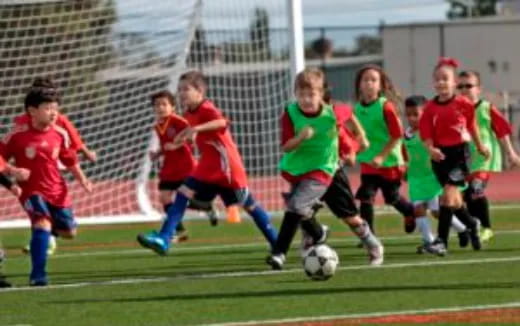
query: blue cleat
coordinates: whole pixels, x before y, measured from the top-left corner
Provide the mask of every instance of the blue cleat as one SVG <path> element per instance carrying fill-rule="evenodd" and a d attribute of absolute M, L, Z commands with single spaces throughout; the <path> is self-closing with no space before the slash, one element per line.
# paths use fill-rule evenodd
<path fill-rule="evenodd" d="M 48 280 L 45 278 L 42 278 L 38 279 L 31 279 L 29 285 L 32 287 L 43 287 L 48 285 Z"/>
<path fill-rule="evenodd" d="M 151 232 L 146 234 L 139 234 L 137 237 L 137 241 L 145 248 L 151 249 L 159 255 L 163 256 L 167 254 L 169 247 L 169 243 L 162 238 L 155 230 Z"/>

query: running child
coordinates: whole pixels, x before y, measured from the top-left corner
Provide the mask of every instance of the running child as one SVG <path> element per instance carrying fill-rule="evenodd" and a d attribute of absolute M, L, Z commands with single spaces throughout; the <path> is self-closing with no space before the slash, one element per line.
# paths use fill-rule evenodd
<path fill-rule="evenodd" d="M 200 154 L 199 162 L 195 169 L 179 188 L 173 204 L 168 208 L 167 217 L 162 226 L 160 231 L 138 235 L 138 241 L 144 247 L 149 248 L 161 255 L 165 255 L 170 247 L 170 240 L 175 234 L 176 227 L 182 219 L 190 199 L 196 199 L 197 201 L 210 203 L 218 194 L 226 206 L 237 204 L 243 207 L 253 219 L 271 247 L 276 243 L 277 234 L 268 214 L 253 197 L 248 188 L 246 172 L 239 152 L 229 130 L 229 122 L 212 102 L 206 98 L 207 84 L 203 75 L 197 71 L 191 71 L 181 75 L 178 87 L 178 93 L 182 107 L 187 108 L 184 116 L 190 126 L 177 135 L 174 141 L 174 146 L 181 146 L 188 142 L 195 141 Z"/>
<path fill-rule="evenodd" d="M 485 191 L 490 178 L 491 174 L 502 170 L 502 152 L 499 144 L 501 144 L 512 166 L 520 166 L 520 159 L 511 143 L 510 136 L 512 132 L 511 126 L 495 106 L 481 97 L 482 90 L 481 85 L 480 74 L 475 71 L 463 71 L 459 75 L 458 89 L 461 95 L 469 99 L 474 106 L 476 123 L 479 131 L 482 143 L 490 150 L 490 159 L 487 159 L 479 153 L 474 142 L 470 142 L 471 160 L 469 181 L 469 185 L 463 195 L 469 211 L 472 216 L 477 217 L 481 225 L 481 231 L 480 236 L 482 242 L 488 242 L 493 236 L 490 219 L 489 203 Z"/>

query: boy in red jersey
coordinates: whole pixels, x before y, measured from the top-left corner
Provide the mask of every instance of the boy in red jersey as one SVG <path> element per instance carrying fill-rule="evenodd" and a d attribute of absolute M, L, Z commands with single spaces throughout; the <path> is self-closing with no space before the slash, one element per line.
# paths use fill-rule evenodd
<path fill-rule="evenodd" d="M 431 157 L 433 170 L 439 182 L 443 188 L 443 193 L 440 199 L 438 238 L 434 241 L 434 245 L 438 246 L 438 252 L 446 252 L 453 213 L 468 227 L 471 243 L 474 250 L 480 250 L 481 246 L 480 239 L 478 235 L 476 222 L 465 207 L 459 187 L 465 186 L 465 180 L 469 173 L 469 142 L 472 137 L 478 151 L 487 159 L 490 154 L 489 149 L 482 144 L 476 124 L 473 105 L 465 98 L 455 94 L 458 63 L 454 59 L 446 58 L 441 58 L 433 72 L 434 85 L 437 95 L 434 99 L 427 102 L 419 122 L 419 129 L 420 135 Z"/>
<path fill-rule="evenodd" d="M 186 128 L 189 127 L 188 122 L 183 118 L 175 113 L 175 99 L 172 93 L 168 91 L 162 91 L 152 95 L 151 100 L 156 116 L 157 123 L 154 128 L 160 143 L 160 150 L 155 152 L 150 153 L 151 160 L 155 160 L 162 156 L 163 160 L 159 174 L 159 182 L 160 200 L 166 213 L 169 207 L 172 203 L 174 193 L 182 184 L 185 179 L 189 176 L 196 166 L 196 161 L 193 156 L 191 147 L 188 143 L 178 147 L 173 144 L 175 137 Z M 216 212 L 211 205 L 203 205 L 190 200 L 190 208 L 206 211 L 211 223 L 214 227 L 218 222 L 218 217 Z M 173 239 L 178 242 L 187 240 L 187 232 L 181 221 L 176 228 L 176 238 Z"/>
<path fill-rule="evenodd" d="M 207 85 L 203 75 L 195 70 L 183 74 L 179 79 L 178 91 L 182 106 L 187 109 L 184 116 L 191 126 L 176 136 L 174 145 L 179 147 L 188 142 L 195 141 L 200 153 L 199 163 L 191 175 L 179 189 L 174 202 L 168 209 L 166 218 L 160 231 L 138 235 L 138 240 L 141 245 L 152 250 L 161 255 L 167 254 L 170 244 L 170 240 L 175 233 L 176 226 L 182 219 L 190 199 L 210 203 L 218 194 L 226 206 L 239 204 L 248 212 L 271 246 L 276 242 L 276 232 L 270 221 L 270 217 L 260 205 L 253 198 L 247 187 L 247 176 L 237 147 L 233 140 L 228 127 L 229 122 L 212 102 L 205 98 Z"/>
<path fill-rule="evenodd" d="M 501 144 L 512 166 L 520 166 L 520 159 L 512 145 L 510 138 L 512 131 L 511 125 L 509 123 L 495 106 L 481 97 L 481 85 L 480 74 L 475 71 L 464 71 L 459 74 L 459 82 L 457 87 L 461 95 L 467 97 L 474 106 L 477 125 L 483 144 L 491 150 L 491 157 L 487 160 L 479 154 L 475 147 L 474 143 L 470 143 L 471 155 L 471 164 L 468 188 L 464 191 L 464 198 L 470 213 L 479 219 L 482 229 L 480 234 L 482 242 L 488 242 L 493 236 L 489 213 L 489 204 L 485 193 L 485 189 L 489 180 L 491 173 L 502 171 L 502 152 L 500 146 Z"/>
<path fill-rule="evenodd" d="M 83 154 L 89 161 L 94 162 L 97 160 L 97 156 L 96 152 L 89 149 L 83 141 L 78 131 L 69 119 L 64 115 L 58 112 L 55 123 L 66 130 L 70 139 L 70 148 L 75 151 L 82 152 Z M 36 78 L 33 82 L 31 87 L 35 88 L 50 89 L 57 89 L 56 85 L 51 79 L 45 78 Z M 31 120 L 29 113 L 25 113 L 15 117 L 13 121 L 15 125 L 20 125 L 29 124 Z"/>
<path fill-rule="evenodd" d="M 47 249 L 51 232 L 66 238 L 73 238 L 76 233 L 76 226 L 70 206 L 70 202 L 65 181 L 58 170 L 58 159 L 72 172 L 74 176 L 87 191 L 91 191 L 92 185 L 83 173 L 77 161 L 76 153 L 69 148 L 70 142 L 66 131 L 54 124 L 58 111 L 59 95 L 55 89 L 36 87 L 29 90 L 25 100 L 26 110 L 32 119 L 30 124 L 16 126 L 4 139 L 0 146 L 0 154 L 8 160 L 13 158 L 18 166 L 30 170 L 30 175 L 27 181 L 19 182 L 22 191 L 20 198 L 20 202 L 30 217 L 32 229 L 31 251 L 32 270 L 30 276 L 30 286 L 44 286 L 48 284 L 46 272 Z"/>

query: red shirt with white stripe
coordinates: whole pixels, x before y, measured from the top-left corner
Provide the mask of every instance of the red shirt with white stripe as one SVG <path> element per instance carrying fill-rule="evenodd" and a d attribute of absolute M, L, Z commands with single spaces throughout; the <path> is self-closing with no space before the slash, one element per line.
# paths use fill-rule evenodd
<path fill-rule="evenodd" d="M 467 98 L 457 95 L 445 102 L 440 102 L 436 97 L 425 104 L 422 116 L 419 122 L 420 137 L 424 140 L 432 139 L 434 146 L 442 147 L 458 145 L 467 142 L 471 140 L 470 132 L 474 132 L 476 125 L 474 106 Z"/>
<path fill-rule="evenodd" d="M 197 133 L 196 140 L 196 144 L 200 154 L 199 162 L 191 176 L 201 181 L 234 189 L 239 189 L 247 187 L 247 177 L 240 153 L 230 133 L 228 124 L 225 128 Z M 192 127 L 216 120 L 225 119 L 221 111 L 209 100 L 204 100 L 196 109 L 185 111 L 184 116 Z"/>
<path fill-rule="evenodd" d="M 70 139 L 70 148 L 76 151 L 80 150 L 84 145 L 84 143 L 78 131 L 72 123 L 66 116 L 62 114 L 58 114 L 56 122 L 56 125 L 60 126 L 66 130 Z M 31 121 L 30 115 L 26 113 L 18 116 L 14 118 L 14 125 L 20 125 L 29 124 Z"/>
<path fill-rule="evenodd" d="M 190 175 L 195 167 L 196 161 L 192 153 L 192 150 L 190 145 L 186 143 L 179 148 L 174 150 L 168 149 L 168 144 L 172 144 L 174 137 L 189 126 L 188 122 L 183 118 L 175 114 L 171 114 L 163 120 L 158 122 L 154 128 L 160 142 L 161 152 L 163 155 L 163 161 L 159 175 L 160 181 L 182 181 Z"/>
<path fill-rule="evenodd" d="M 64 129 L 55 125 L 43 130 L 34 129 L 31 124 L 17 125 L 10 133 L 6 135 L 0 145 L 0 155 L 7 160 L 14 158 L 17 167 L 24 168 L 30 170 L 30 176 L 28 180 L 19 182 L 22 192 L 19 200 L 23 203 L 32 195 L 41 195 L 46 201 L 55 206 L 60 207 L 68 207 L 71 203 L 68 194 L 66 182 L 62 177 L 58 168 L 58 159 L 66 166 L 72 166 L 77 164 L 77 157 L 75 151 L 71 150 L 68 134 Z"/>

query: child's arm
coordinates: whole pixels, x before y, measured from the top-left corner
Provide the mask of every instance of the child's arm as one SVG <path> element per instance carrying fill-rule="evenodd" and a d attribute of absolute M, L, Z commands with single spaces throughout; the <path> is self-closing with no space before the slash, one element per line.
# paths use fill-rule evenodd
<path fill-rule="evenodd" d="M 73 165 L 68 167 L 68 170 L 72 173 L 74 177 L 88 193 L 92 192 L 92 184 L 91 182 L 85 175 L 79 164 L 80 163 L 77 163 Z"/>
<path fill-rule="evenodd" d="M 403 132 L 400 120 L 395 109 L 393 104 L 390 102 L 386 102 L 383 109 L 385 122 L 389 131 L 390 139 L 385 145 L 379 154 L 375 156 L 370 164 L 376 167 L 380 167 L 386 158 L 399 142 L 403 135 Z"/>
<path fill-rule="evenodd" d="M 89 161 L 94 162 L 97 160 L 97 155 L 95 151 L 90 150 L 84 142 L 79 133 L 79 132 L 72 122 L 64 115 L 60 113 L 59 120 L 59 125 L 63 126 L 66 130 L 70 138 L 72 148 L 77 148 L 78 151 L 82 152 Z"/>
<path fill-rule="evenodd" d="M 282 150 L 285 152 L 290 152 L 297 148 L 304 140 L 309 139 L 314 135 L 314 130 L 311 126 L 306 126 L 301 130 L 299 134 L 291 138 L 282 145 Z"/>
<path fill-rule="evenodd" d="M 361 151 L 367 149 L 369 146 L 369 142 L 366 136 L 365 130 L 354 115 L 352 115 L 352 116 L 346 123 L 349 130 L 351 130 L 359 144 L 360 148 Z"/>
<path fill-rule="evenodd" d="M 490 150 L 482 143 L 474 112 L 473 104 L 469 103 L 465 103 L 467 106 L 464 111 L 465 111 L 466 122 L 467 128 L 470 133 L 478 151 L 482 155 L 488 160 L 490 156 Z"/>
<path fill-rule="evenodd" d="M 517 153 L 511 141 L 510 136 L 512 133 L 512 129 L 510 124 L 496 107 L 492 105 L 490 110 L 491 122 L 492 128 L 495 135 L 501 144 L 504 151 L 510 163 L 514 167 L 520 167 L 520 158 Z"/>
<path fill-rule="evenodd" d="M 203 123 L 194 127 L 188 127 L 186 128 L 176 136 L 173 142 L 175 148 L 171 148 L 174 149 L 180 147 L 185 141 L 193 142 L 197 133 L 212 131 L 224 128 L 228 126 L 228 122 L 225 118 L 220 118 Z"/>
<path fill-rule="evenodd" d="M 400 138 L 391 138 L 385 145 L 380 153 L 374 157 L 374 158 L 370 164 L 376 167 L 381 167 L 382 164 L 386 158 L 397 144 L 399 143 Z"/>
<path fill-rule="evenodd" d="M 510 163 L 513 167 L 520 167 L 520 158 L 514 148 L 510 139 L 510 135 L 507 135 L 499 139 L 500 142 L 507 156 Z"/>

